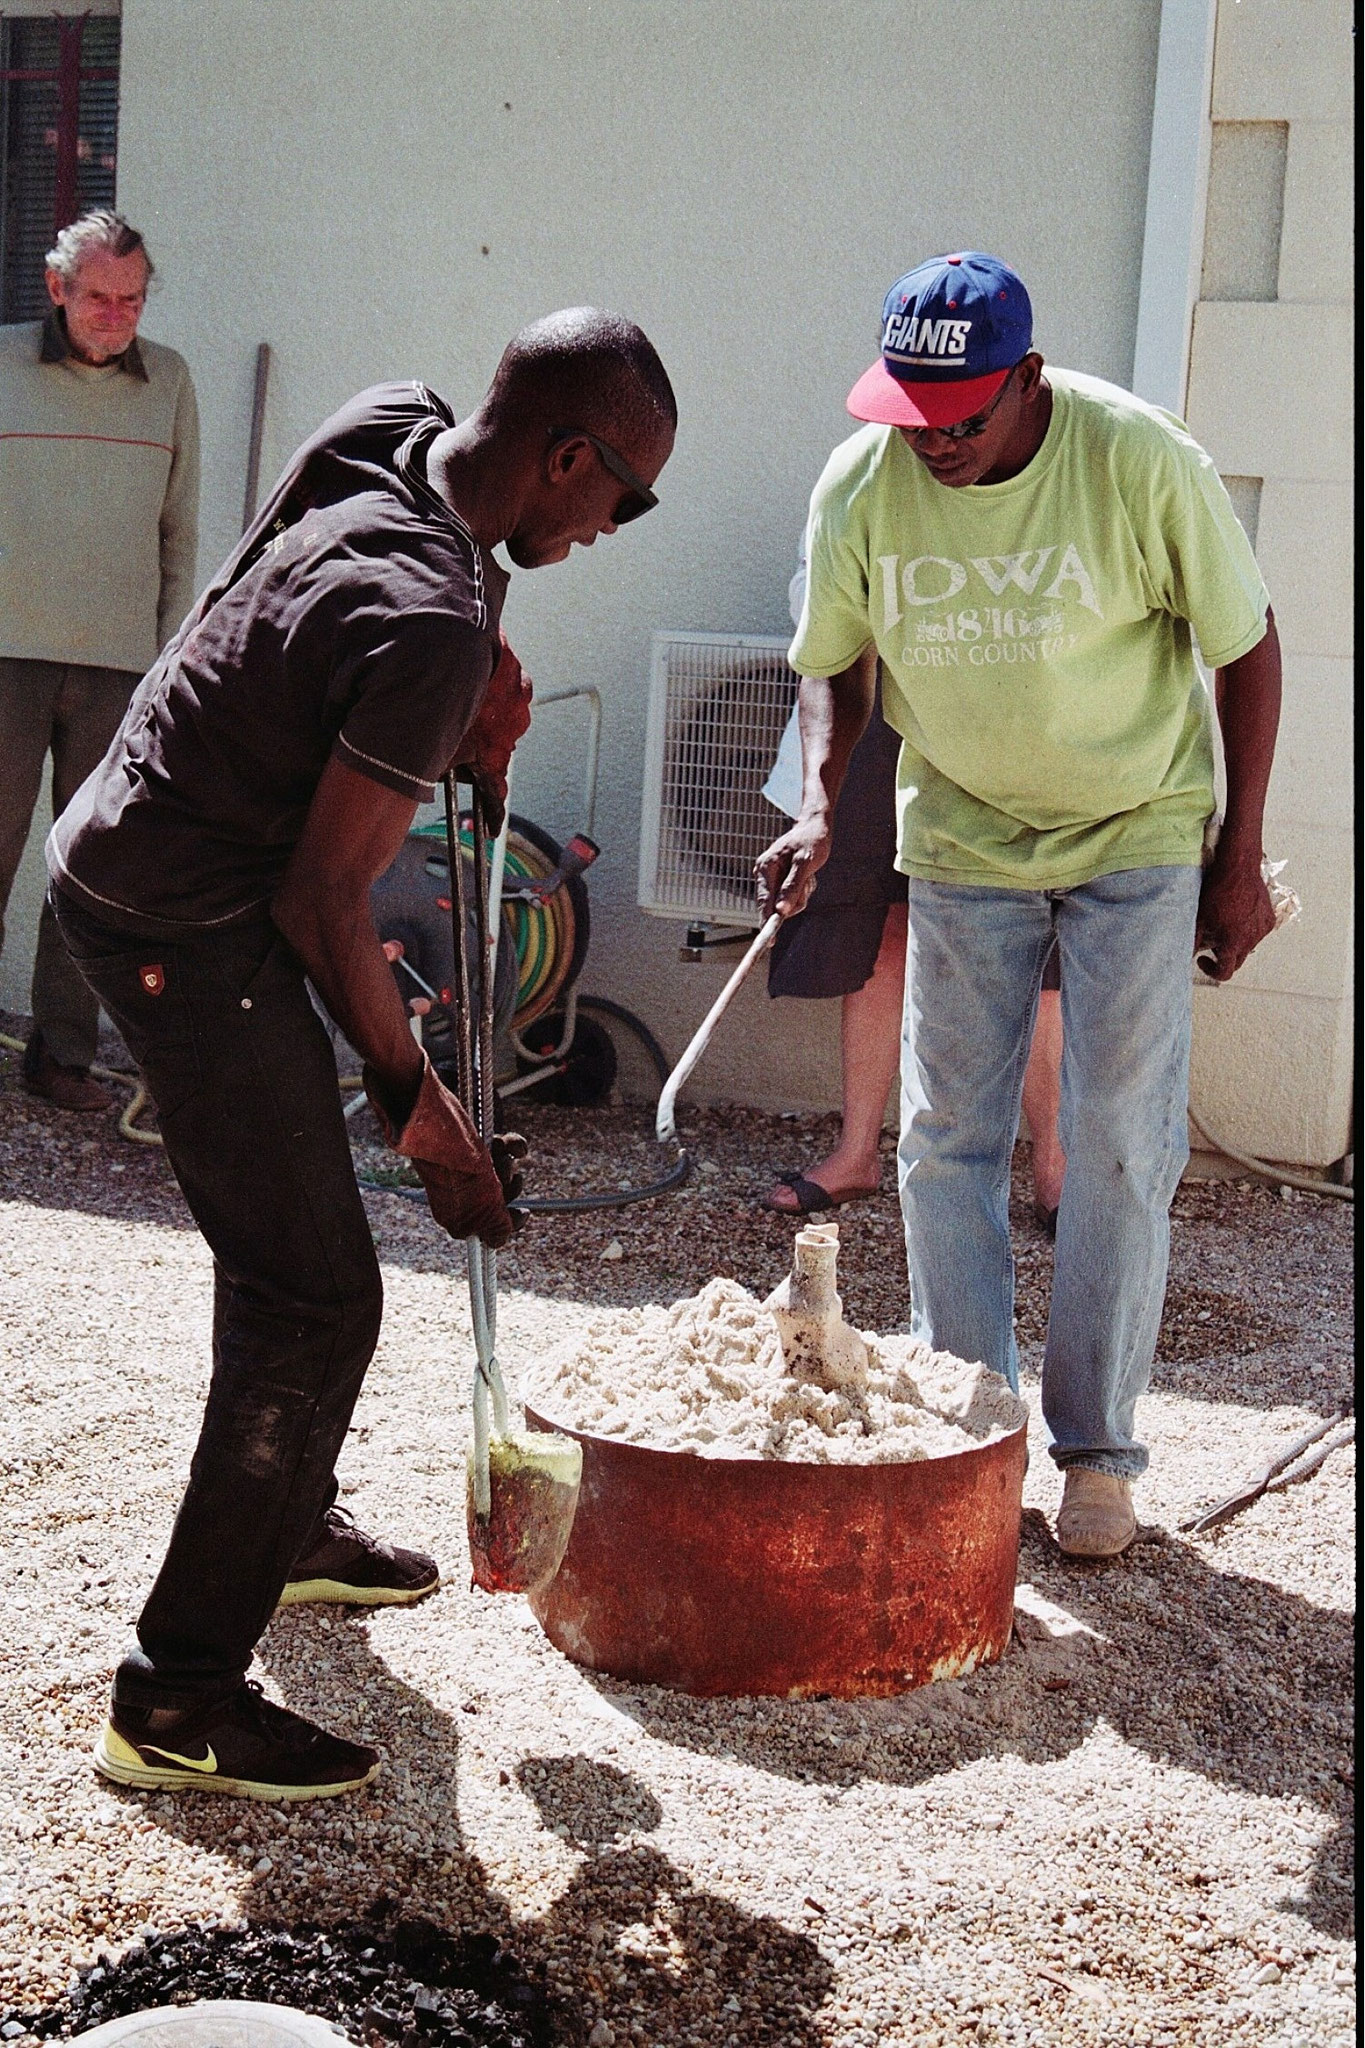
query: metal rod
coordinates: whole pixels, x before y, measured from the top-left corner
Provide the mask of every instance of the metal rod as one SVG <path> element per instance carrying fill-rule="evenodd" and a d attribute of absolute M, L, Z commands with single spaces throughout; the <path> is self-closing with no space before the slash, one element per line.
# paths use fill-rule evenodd
<path fill-rule="evenodd" d="M 483 1142 L 488 1145 L 494 1133 L 493 1013 L 492 954 L 493 937 L 490 919 L 489 843 L 483 801 L 477 785 L 471 785 L 471 818 L 475 888 L 476 937 L 479 955 L 479 998 L 475 1044 L 476 1123 Z M 500 1435 L 507 1432 L 506 1400 L 496 1359 L 496 1253 L 484 1245 L 470 1241 L 479 1277 L 482 1315 L 486 1330 L 485 1370 L 493 1397 L 495 1427 Z"/>
<path fill-rule="evenodd" d="M 600 694 L 595 687 L 585 686 L 583 693 L 589 700 L 590 725 L 585 778 L 585 832 L 592 838 L 595 828 L 595 814 L 602 716 L 602 706 Z"/>
<path fill-rule="evenodd" d="M 490 912 L 489 840 L 482 799 L 477 786 L 471 787 L 473 854 L 474 858 L 476 930 L 479 955 L 479 991 L 476 1064 L 478 1097 L 476 1117 L 480 1134 L 486 1145 L 494 1134 L 493 1015 L 493 991 L 490 971 L 492 940 Z"/>
<path fill-rule="evenodd" d="M 660 1142 L 676 1142 L 675 1103 L 677 1093 L 696 1065 L 707 1045 L 714 1029 L 756 961 L 774 939 L 783 919 L 775 911 L 769 916 L 705 1017 L 663 1087 L 656 1110 L 656 1136 Z"/>
<path fill-rule="evenodd" d="M 457 1093 L 464 1107 L 476 1121 L 470 1024 L 470 989 L 466 953 L 466 896 L 459 828 L 459 814 L 455 773 L 451 770 L 444 778 L 445 815 L 449 878 L 453 952 L 452 997 L 455 1019 Z"/>
<path fill-rule="evenodd" d="M 425 996 L 437 1004 L 441 1003 L 441 996 L 408 961 L 404 955 L 400 954 L 395 964 L 405 971 Z"/>
<path fill-rule="evenodd" d="M 1343 1410 L 1300 1436 L 1229 1496 L 1203 1512 L 1182 1522 L 1179 1526 L 1184 1533 L 1202 1533 L 1218 1525 L 1254 1502 L 1302 1455 L 1347 1419 L 1350 1410 Z"/>
<path fill-rule="evenodd" d="M 255 519 L 258 501 L 265 412 L 272 352 L 268 343 L 260 342 L 256 354 L 253 399 L 245 486 L 242 531 L 246 532 Z"/>
<path fill-rule="evenodd" d="M 506 779 L 507 785 L 502 824 L 494 844 L 489 886 L 490 898 L 491 940 L 489 965 L 492 987 L 496 990 L 496 974 L 502 922 L 502 902 L 507 845 L 510 831 L 513 757 L 508 762 Z"/>
<path fill-rule="evenodd" d="M 1345 1448 L 1355 1442 L 1355 1418 L 1348 1418 L 1341 1435 L 1325 1443 L 1321 1443 L 1275 1477 L 1267 1491 L 1276 1491 L 1307 1478 L 1318 1469 L 1334 1451 Z"/>
<path fill-rule="evenodd" d="M 489 1452 L 488 1384 L 480 1363 L 476 1363 L 472 1395 L 473 1421 L 473 1496 L 476 1515 L 486 1520 L 491 1513 L 491 1472 Z M 473 1269 L 471 1265 L 471 1294 Z"/>
<path fill-rule="evenodd" d="M 467 900 L 456 779 L 453 769 L 443 778 L 454 956 L 453 999 L 459 1096 L 485 1143 L 493 1130 L 492 1011 L 488 837 L 478 789 L 472 790 L 476 927 L 480 958 L 480 1000 L 477 1026 L 473 1020 L 467 946 Z M 491 1474 L 489 1460 L 490 1408 L 492 1430 L 502 1437 L 508 1432 L 508 1402 L 496 1356 L 496 1254 L 471 1235 L 465 1245 L 476 1360 L 473 1378 L 473 1486 L 475 1514 L 486 1518 L 491 1511 Z"/>

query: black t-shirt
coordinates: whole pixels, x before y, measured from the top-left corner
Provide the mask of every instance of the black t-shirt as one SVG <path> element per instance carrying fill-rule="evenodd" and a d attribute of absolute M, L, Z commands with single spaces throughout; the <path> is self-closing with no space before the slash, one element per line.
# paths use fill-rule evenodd
<path fill-rule="evenodd" d="M 300 449 L 251 529 L 140 685 L 110 750 L 53 829 L 46 852 L 53 879 L 108 924 L 173 939 L 261 914 L 278 888 L 330 756 L 402 795 L 429 802 L 478 708 L 498 657 L 500 612 L 509 578 L 427 481 L 426 458 L 433 438 L 454 423 L 449 407 L 418 383 L 375 386 L 338 412 Z"/>

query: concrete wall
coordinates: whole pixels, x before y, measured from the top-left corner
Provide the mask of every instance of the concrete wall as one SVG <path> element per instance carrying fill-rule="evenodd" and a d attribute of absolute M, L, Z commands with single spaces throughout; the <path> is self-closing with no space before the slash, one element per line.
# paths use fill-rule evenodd
<path fill-rule="evenodd" d="M 1303 899 L 1302 917 L 1264 945 L 1229 986 L 1197 993 L 1191 1104 L 1229 1142 L 1278 1160 L 1326 1163 L 1350 1148 L 1353 1059 L 1353 373 L 1353 53 L 1350 0 L 1219 0 L 1201 294 L 1194 310 L 1187 407 L 1191 429 L 1257 507 L 1255 545 L 1275 606 L 1285 657 L 1284 720 L 1267 810 L 1266 845 Z"/>
<path fill-rule="evenodd" d="M 329 408 L 372 379 L 418 374 L 462 408 L 476 399 L 509 332 L 552 306 L 587 301 L 625 309 L 649 330 L 676 380 L 683 425 L 657 514 L 569 565 L 516 579 L 506 615 L 509 634 L 541 687 L 594 681 L 607 699 L 593 938 L 585 985 L 636 1007 L 676 1053 L 707 1006 L 734 955 L 678 964 L 679 927 L 645 917 L 633 905 L 649 643 L 653 628 L 784 631 L 786 587 L 809 490 L 829 450 L 849 429 L 843 396 L 875 352 L 884 287 L 918 257 L 952 245 L 998 249 L 1029 279 L 1043 349 L 1058 360 L 1124 382 L 1131 373 L 1160 4 L 1041 0 L 1024 14 L 1009 0 L 859 0 L 833 11 L 821 0 L 597 0 L 383 0 L 218 1 L 126 0 L 119 202 L 147 231 L 165 279 L 146 328 L 186 352 L 200 389 L 205 433 L 204 575 L 232 542 L 239 522 L 255 345 L 267 338 L 277 354 L 263 465 L 271 473 Z M 756 987 L 728 1022 L 696 1079 L 696 1093 L 786 1107 L 837 1098 L 836 1004 L 770 1005 Z M 517 805 L 555 831 L 578 823 L 581 759 L 570 713 L 548 712 L 519 756 Z M 12 948 L 0 991 L 13 1004 L 25 963 Z"/>

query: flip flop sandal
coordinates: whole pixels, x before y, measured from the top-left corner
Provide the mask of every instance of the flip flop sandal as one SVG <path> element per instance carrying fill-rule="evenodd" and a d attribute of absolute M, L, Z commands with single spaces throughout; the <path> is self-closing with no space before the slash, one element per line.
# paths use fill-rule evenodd
<path fill-rule="evenodd" d="M 840 1207 L 852 1201 L 869 1198 L 879 1192 L 878 1187 L 850 1188 L 831 1192 L 801 1173 L 787 1174 L 778 1175 L 779 1182 L 791 1188 L 798 1205 L 794 1211 L 765 1200 L 765 1206 L 779 1214 L 792 1215 L 806 1215 Z"/>

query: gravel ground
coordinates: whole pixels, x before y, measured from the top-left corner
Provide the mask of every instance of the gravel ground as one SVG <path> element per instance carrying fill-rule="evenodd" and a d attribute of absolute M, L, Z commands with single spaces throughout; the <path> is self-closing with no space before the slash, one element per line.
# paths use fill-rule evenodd
<path fill-rule="evenodd" d="M 1319 2044 L 1353 2039 L 1352 1846 L 1353 1451 L 1199 1541 L 1177 1526 L 1352 1393 L 1352 1209 L 1232 1181 L 1186 1183 L 1176 1199 L 1172 1280 L 1152 1393 L 1142 1409 L 1154 1465 L 1136 1493 L 1144 1540 L 1107 1567 L 1062 1560 L 1047 1530 L 1061 1487 L 1037 1435 L 1027 1485 L 1016 1640 L 1006 1660 L 969 1678 L 887 1702 L 700 1701 L 589 1677 L 551 1649 L 523 1602 L 469 1591 L 461 1505 L 470 1342 L 460 1257 L 414 1202 L 367 1196 L 388 1290 L 386 1325 L 341 1472 L 361 1521 L 436 1552 L 450 1575 L 440 1594 L 408 1614 L 294 1609 L 271 1624 L 259 1670 L 272 1694 L 384 1749 L 381 1777 L 359 1798 L 291 1807 L 127 1794 L 101 1784 L 87 1762 L 108 1681 L 171 1521 L 195 1432 L 208 1361 L 209 1262 L 159 1153 L 118 1141 L 111 1119 L 65 1118 L 21 1094 L 14 1058 L 0 1055 L 0 1260 L 6 1305 L 0 1452 L 11 1593 L 0 1616 L 6 1762 L 0 1776 L 0 2007 L 34 2008 L 100 1953 L 191 1922 L 306 1924 L 353 1921 L 382 1897 L 464 1936 L 491 1935 L 561 2001 L 564 2043 L 873 2048 L 873 2044 Z M 602 1305 L 671 1300 L 723 1272 L 764 1294 L 789 1263 L 791 1225 L 754 1206 L 776 1168 L 818 1157 L 832 1124 L 726 1110 L 683 1118 L 701 1165 L 694 1185 L 673 1200 L 605 1216 L 533 1221 L 503 1263 L 502 1353 L 510 1372 Z M 528 1111 L 542 1190 L 639 1179 L 653 1159 L 639 1110 Z M 850 1322 L 904 1328 L 903 1251 L 891 1192 L 845 1212 L 839 1275 Z M 1015 1184 L 1025 1391 L 1033 1408 L 1052 1254 Z"/>

